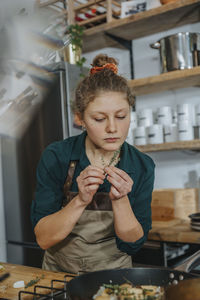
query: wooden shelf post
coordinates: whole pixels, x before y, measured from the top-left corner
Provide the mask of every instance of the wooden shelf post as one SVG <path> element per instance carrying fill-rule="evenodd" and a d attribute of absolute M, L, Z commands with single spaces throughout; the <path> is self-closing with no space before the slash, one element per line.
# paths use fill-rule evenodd
<path fill-rule="evenodd" d="M 68 0 L 68 4 L 67 8 L 68 12 L 68 23 L 69 25 L 74 24 L 75 24 L 75 16 L 74 5 L 74 1 L 72 0 Z"/>
<path fill-rule="evenodd" d="M 108 23 L 111 22 L 112 22 L 113 18 L 112 17 L 112 0 L 108 0 L 106 1 L 107 3 L 107 14 L 106 18 Z"/>

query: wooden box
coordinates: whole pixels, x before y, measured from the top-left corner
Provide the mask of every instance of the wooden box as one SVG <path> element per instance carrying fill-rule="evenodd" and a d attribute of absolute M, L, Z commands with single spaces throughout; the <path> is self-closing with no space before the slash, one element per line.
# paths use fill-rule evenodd
<path fill-rule="evenodd" d="M 177 218 L 190 221 L 188 217 L 189 214 L 197 212 L 199 208 L 198 201 L 198 189 L 194 188 L 189 188 L 185 189 L 164 189 L 154 190 L 152 194 L 152 221 L 167 221 L 172 220 Z"/>

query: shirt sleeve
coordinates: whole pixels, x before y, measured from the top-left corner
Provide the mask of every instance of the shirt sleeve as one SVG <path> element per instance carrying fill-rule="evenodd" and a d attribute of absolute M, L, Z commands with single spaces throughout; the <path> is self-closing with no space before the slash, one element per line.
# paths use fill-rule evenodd
<path fill-rule="evenodd" d="M 155 166 L 153 162 L 150 168 L 150 169 L 144 179 L 138 191 L 137 190 L 134 197 L 133 195 L 133 201 L 132 208 L 137 219 L 141 225 L 143 229 L 144 233 L 143 237 L 136 241 L 137 242 L 131 242 L 133 243 L 123 241 L 117 237 L 116 240 L 117 246 L 121 251 L 126 253 L 130 255 L 132 255 L 138 251 L 142 246 L 147 239 L 149 230 L 151 229 L 152 222 L 151 217 L 151 206 L 152 194 L 154 182 L 154 170 Z"/>
<path fill-rule="evenodd" d="M 32 203 L 31 210 L 31 219 L 33 227 L 34 227 L 40 219 L 61 209 L 63 198 L 63 185 L 62 170 L 56 151 L 50 146 L 44 151 L 37 168 L 36 176 L 37 180 L 36 190 L 35 197 Z"/>

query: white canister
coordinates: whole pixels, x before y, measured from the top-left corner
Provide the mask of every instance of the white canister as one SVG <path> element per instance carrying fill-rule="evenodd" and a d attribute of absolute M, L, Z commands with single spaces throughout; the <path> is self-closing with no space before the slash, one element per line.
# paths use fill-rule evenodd
<path fill-rule="evenodd" d="M 196 125 L 199 126 L 200 126 L 200 104 L 196 105 L 195 109 L 196 115 Z"/>
<path fill-rule="evenodd" d="M 191 122 L 187 120 L 183 121 L 178 122 L 178 139 L 181 141 L 193 140 L 194 138 L 194 133 L 193 126 Z"/>
<path fill-rule="evenodd" d="M 146 134 L 146 128 L 144 126 L 141 126 L 137 127 L 133 130 L 134 144 L 137 145 L 145 145 L 147 143 Z"/>
<path fill-rule="evenodd" d="M 158 124 L 167 125 L 171 125 L 173 123 L 172 116 L 172 108 L 169 106 L 166 106 L 158 108 L 157 113 L 157 120 Z"/>
<path fill-rule="evenodd" d="M 136 128 L 138 124 L 137 115 L 136 111 L 131 111 L 130 118 L 130 126 L 132 129 Z"/>
<path fill-rule="evenodd" d="M 153 125 L 154 121 L 153 123 L 153 110 L 149 108 L 145 109 L 138 111 L 138 126 L 140 127 L 142 126 L 147 127 Z"/>
<path fill-rule="evenodd" d="M 174 142 L 178 140 L 178 129 L 177 124 L 172 124 L 170 125 L 165 125 L 164 128 L 164 141 L 167 142 Z"/>
<path fill-rule="evenodd" d="M 133 132 L 134 128 L 133 130 L 130 126 L 129 128 L 128 135 L 127 134 L 126 142 L 132 145 L 134 144 L 134 139 Z"/>
<path fill-rule="evenodd" d="M 192 104 L 188 103 L 184 103 L 184 104 L 177 105 L 177 114 L 178 122 L 187 121 L 188 121 L 193 125 L 195 124 L 194 111 L 194 106 Z"/>
<path fill-rule="evenodd" d="M 163 125 L 159 124 L 155 124 L 153 125 L 148 127 L 147 130 L 148 143 L 151 144 L 158 144 L 163 143 L 164 140 L 163 135 Z"/>

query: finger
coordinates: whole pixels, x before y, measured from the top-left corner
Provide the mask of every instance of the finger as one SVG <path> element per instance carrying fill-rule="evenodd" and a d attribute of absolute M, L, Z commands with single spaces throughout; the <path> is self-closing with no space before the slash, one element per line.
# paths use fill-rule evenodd
<path fill-rule="evenodd" d="M 111 176 L 117 175 L 127 182 L 132 181 L 132 180 L 128 174 L 122 170 L 118 168 L 111 166 L 113 167 L 107 167 L 106 166 L 105 171 Z"/>
<path fill-rule="evenodd" d="M 86 185 L 99 184 L 97 185 L 103 184 L 104 180 L 100 178 L 93 177 L 89 177 L 85 179 L 84 180 L 84 184 Z"/>
<path fill-rule="evenodd" d="M 110 198 L 112 199 L 116 198 L 120 198 L 121 196 L 120 192 L 113 186 L 112 186 L 110 190 Z"/>
<path fill-rule="evenodd" d="M 92 184 L 94 185 L 90 185 L 86 187 L 86 192 L 88 193 L 93 192 L 98 190 L 99 186 L 98 184 Z"/>
<path fill-rule="evenodd" d="M 103 180 L 105 179 L 105 174 L 96 170 L 85 170 L 84 172 L 83 170 L 80 174 L 80 176 L 83 180 L 89 178 L 89 177 L 100 178 Z"/>
<path fill-rule="evenodd" d="M 80 178 L 82 177 L 77 177 L 77 179 L 76 179 L 79 189 L 83 190 L 84 189 L 88 186 L 93 185 L 98 185 L 98 186 L 102 184 L 103 184 L 104 180 L 100 178 L 90 177 L 89 177 L 85 179 Z"/>
<path fill-rule="evenodd" d="M 85 170 L 94 170 L 98 171 L 102 173 L 104 173 L 104 172 L 103 168 L 98 167 L 93 165 L 89 165 L 88 168 L 87 166 Z"/>
<path fill-rule="evenodd" d="M 114 177 L 112 177 L 108 175 L 107 178 L 107 179 L 111 184 L 118 192 L 122 194 L 126 194 L 130 192 L 132 188 L 132 181 L 127 182 L 125 181 L 119 176 L 118 175 Z"/>
<path fill-rule="evenodd" d="M 124 188 L 124 184 L 126 184 L 118 175 L 118 179 L 115 178 L 108 175 L 107 178 L 107 179 L 111 184 L 113 186 L 119 191 L 122 189 L 123 186 Z"/>

